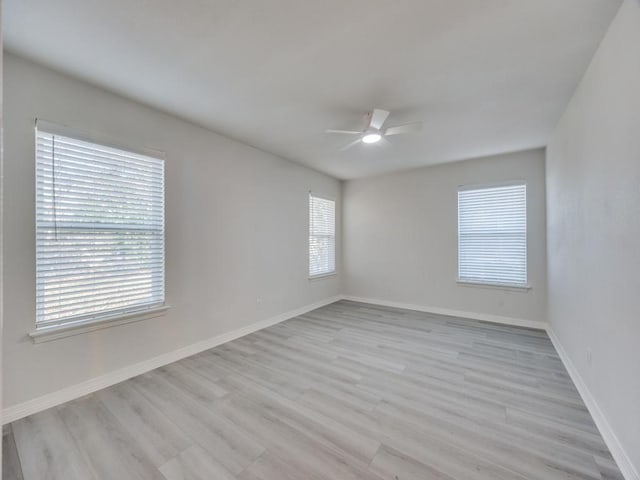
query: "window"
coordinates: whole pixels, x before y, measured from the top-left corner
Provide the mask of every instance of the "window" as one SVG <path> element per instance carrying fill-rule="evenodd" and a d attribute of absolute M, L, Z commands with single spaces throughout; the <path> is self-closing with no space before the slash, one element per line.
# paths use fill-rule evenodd
<path fill-rule="evenodd" d="M 458 280 L 464 282 L 494 284 L 512 286 L 527 286 L 526 184 L 513 185 L 484 188 L 461 188 L 458 192 Z"/>
<path fill-rule="evenodd" d="M 309 277 L 331 274 L 335 272 L 335 201 L 319 197 L 309 194 Z"/>
<path fill-rule="evenodd" d="M 39 122 L 36 138 L 36 327 L 40 328 L 72 324 L 125 315 L 162 305 L 164 301 L 164 160 L 58 134 L 55 126 L 50 127 Z"/>

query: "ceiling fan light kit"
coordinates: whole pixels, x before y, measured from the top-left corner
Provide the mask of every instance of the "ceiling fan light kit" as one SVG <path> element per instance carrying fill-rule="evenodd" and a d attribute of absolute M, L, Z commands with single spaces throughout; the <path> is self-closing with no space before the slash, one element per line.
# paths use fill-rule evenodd
<path fill-rule="evenodd" d="M 362 142 L 366 144 L 370 144 L 379 142 L 380 141 L 382 137 L 380 134 L 376 133 L 367 133 L 369 134 L 365 134 L 362 138 Z"/>
<path fill-rule="evenodd" d="M 353 135 L 358 135 L 359 139 L 347 145 L 347 146 L 341 150 L 345 150 L 359 143 L 371 144 L 378 143 L 383 137 L 393 135 L 415 133 L 421 130 L 422 126 L 422 122 L 415 122 L 383 129 L 383 126 L 390 112 L 382 109 L 374 109 L 366 115 L 366 128 L 362 131 L 340 130 L 331 129 L 326 131 L 327 133 Z"/>

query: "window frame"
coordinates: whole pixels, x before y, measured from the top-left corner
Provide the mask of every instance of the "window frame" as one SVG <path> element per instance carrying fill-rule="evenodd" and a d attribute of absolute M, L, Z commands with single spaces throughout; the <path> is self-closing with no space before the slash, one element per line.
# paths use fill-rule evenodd
<path fill-rule="evenodd" d="M 307 212 L 308 216 L 307 255 L 307 274 L 309 280 L 317 280 L 337 275 L 337 203 L 336 199 L 309 191 L 308 195 Z M 312 221 L 311 210 L 312 198 L 333 202 L 334 232 L 332 237 L 328 237 L 333 239 L 334 259 L 333 270 L 316 274 L 311 274 L 311 255 Z"/>
<path fill-rule="evenodd" d="M 459 185 L 456 192 L 456 224 L 457 228 L 456 237 L 456 283 L 462 286 L 495 289 L 493 288 L 516 291 L 527 291 L 532 288 L 530 283 L 529 274 L 529 204 L 528 200 L 529 196 L 529 189 L 528 182 L 523 179 L 517 179 L 509 181 L 478 184 L 469 184 Z M 518 186 L 524 186 L 525 214 L 525 228 L 524 232 L 525 240 L 525 283 L 521 283 L 486 281 L 479 279 L 466 279 L 460 277 L 460 215 L 459 194 L 464 191 L 477 190 L 506 187 L 515 187 Z"/>
<path fill-rule="evenodd" d="M 165 153 L 155 149 L 135 147 L 99 135 L 40 119 L 36 119 L 34 131 L 34 160 L 35 164 L 34 175 L 34 191 L 35 195 L 34 216 L 34 234 L 38 236 L 38 227 L 37 216 L 39 211 L 37 198 L 39 190 L 37 183 L 38 175 L 37 171 L 38 157 L 38 130 L 42 131 L 48 134 L 58 135 L 99 146 L 120 150 L 127 153 L 149 157 L 162 162 L 162 181 L 161 206 L 162 210 L 161 259 L 162 270 L 161 274 L 162 288 L 161 300 L 133 306 L 101 311 L 93 314 L 70 316 L 53 321 L 45 322 L 38 322 L 37 315 L 34 319 L 35 330 L 29 333 L 32 339 L 37 343 L 76 334 L 150 318 L 154 318 L 165 314 L 170 307 L 167 303 L 166 262 L 166 158 Z M 37 272 L 38 264 L 38 243 L 36 239 L 34 257 Z M 37 291 L 37 282 L 34 287 L 34 292 Z M 37 281 L 37 275 L 33 278 Z"/>

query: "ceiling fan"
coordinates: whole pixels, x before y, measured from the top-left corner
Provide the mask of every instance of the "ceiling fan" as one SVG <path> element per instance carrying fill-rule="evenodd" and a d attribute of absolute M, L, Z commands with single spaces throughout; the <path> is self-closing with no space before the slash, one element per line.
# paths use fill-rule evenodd
<path fill-rule="evenodd" d="M 391 112 L 381 109 L 375 109 L 365 115 L 365 129 L 362 131 L 338 130 L 332 129 L 326 130 L 326 133 L 352 135 L 357 135 L 358 138 L 341 149 L 345 150 L 360 143 L 373 144 L 385 139 L 385 137 L 401 134 L 415 133 L 421 130 L 422 126 L 421 121 L 404 124 L 402 125 L 383 128 L 385 121 Z"/>

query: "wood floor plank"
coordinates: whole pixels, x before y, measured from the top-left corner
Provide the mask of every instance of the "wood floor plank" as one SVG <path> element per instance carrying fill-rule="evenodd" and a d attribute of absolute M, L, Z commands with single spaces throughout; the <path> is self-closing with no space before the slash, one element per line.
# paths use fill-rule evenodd
<path fill-rule="evenodd" d="M 13 433 L 9 428 L 9 431 L 3 434 L 2 445 L 2 464 L 3 478 L 10 480 L 23 480 L 22 470 Z"/>
<path fill-rule="evenodd" d="M 123 427 L 131 436 L 135 438 L 137 443 L 154 465 L 159 466 L 188 448 L 193 443 L 178 427 L 159 411 L 141 394 L 132 386 L 131 382 L 125 382 L 95 393 L 96 398 L 119 420 Z"/>
<path fill-rule="evenodd" d="M 59 407 L 16 421 L 5 432 L 3 480 L 79 479 L 252 480 L 622 480 L 622 476 L 546 333 L 536 330 L 346 301 L 340 301 L 166 366 Z"/>
<path fill-rule="evenodd" d="M 219 463 L 214 461 L 208 453 L 201 446 L 195 445 L 185 450 L 159 467 L 160 471 L 167 480 L 234 480 L 236 477 Z"/>
<path fill-rule="evenodd" d="M 273 454 L 267 452 L 237 477 L 240 480 L 299 480 L 303 479 L 308 480 L 321 480 L 321 478 L 308 470 L 301 470 L 294 467 L 291 463 L 284 460 Z"/>
<path fill-rule="evenodd" d="M 79 450 L 56 409 L 54 408 L 27 417 L 12 423 L 12 427 L 23 473 L 25 480 L 48 479 L 89 480 L 100 480 L 86 462 L 82 451 Z"/>
<path fill-rule="evenodd" d="M 238 474 L 263 453 L 264 447 L 254 440 L 251 435 L 223 415 L 215 408 L 208 408 L 199 403 L 197 398 L 190 395 L 171 384 L 161 373 L 156 371 L 135 378 L 133 384 L 143 395 L 174 423 L 180 426 L 185 433 L 196 443 L 209 452 L 213 459 L 234 474 Z"/>
<path fill-rule="evenodd" d="M 418 430 L 431 438 L 436 438 L 440 444 L 451 446 L 518 473 L 531 480 L 559 480 L 571 478 L 588 478 L 592 480 L 599 480 L 600 475 L 592 455 L 584 455 L 570 462 L 548 450 L 544 453 L 534 452 L 532 448 L 525 448 L 526 443 L 515 444 L 504 432 L 497 433 L 488 429 L 479 428 L 473 424 L 443 420 L 438 416 L 425 414 L 384 402 L 376 408 L 376 413 L 385 417 Z"/>
<path fill-rule="evenodd" d="M 101 479 L 113 479 L 126 478 L 132 480 L 163 480 L 160 473 L 150 459 L 146 456 L 140 443 L 135 441 L 134 437 L 130 436 L 119 421 L 93 395 L 62 405 L 59 409 L 60 417 L 74 439 L 75 446 L 74 450 L 79 452 L 94 473 L 95 477 Z"/>
<path fill-rule="evenodd" d="M 382 478 L 390 480 L 423 480 L 427 479 L 432 480 L 455 480 L 454 478 L 401 453 L 389 447 L 383 445 L 373 460 L 369 467 L 370 471 L 379 474 Z"/>
<path fill-rule="evenodd" d="M 363 479 L 370 480 L 380 480 L 378 476 L 372 473 L 370 474 L 359 465 L 348 462 L 342 451 L 329 442 L 320 439 L 294 424 L 277 414 L 272 413 L 259 403 L 243 395 L 237 395 L 220 405 L 222 410 L 235 422 L 247 429 L 251 429 L 255 436 L 260 442 L 269 445 L 269 451 L 284 459 L 296 469 L 305 472 L 324 480 L 342 479 L 347 480 Z"/>
<path fill-rule="evenodd" d="M 335 420 L 331 417 L 315 411 L 298 402 L 296 402 L 253 383 L 248 379 L 240 377 L 234 378 L 229 377 L 226 381 L 235 388 L 239 395 L 250 399 L 264 407 L 272 415 L 277 415 L 281 421 L 307 436 L 324 445 L 330 450 L 339 451 L 340 455 L 355 462 L 367 465 L 372 459 L 380 444 L 376 439 L 345 427 L 342 423 Z"/>

